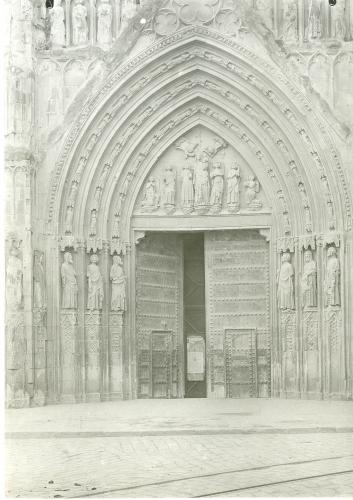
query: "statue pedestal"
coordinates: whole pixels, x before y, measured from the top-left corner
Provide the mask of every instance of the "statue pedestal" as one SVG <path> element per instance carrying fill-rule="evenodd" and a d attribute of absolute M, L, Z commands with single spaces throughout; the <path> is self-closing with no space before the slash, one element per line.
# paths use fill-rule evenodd
<path fill-rule="evenodd" d="M 32 402 L 32 406 L 41 406 L 45 405 L 46 401 L 47 386 L 46 381 L 46 343 L 47 339 L 46 318 L 46 310 L 43 308 L 34 308 L 33 313 L 33 323 L 34 345 L 34 353 L 35 351 L 34 360 L 34 396 Z"/>
<path fill-rule="evenodd" d="M 75 369 L 76 355 L 75 342 L 77 334 L 77 311 L 73 309 L 63 309 L 61 313 L 61 366 L 62 380 L 60 401 L 63 403 L 75 403 Z"/>
<path fill-rule="evenodd" d="M 109 347 L 110 383 L 110 399 L 112 400 L 123 399 L 123 373 L 122 350 L 123 320 L 124 311 L 118 311 L 116 312 L 111 312 L 109 319 Z"/>
<path fill-rule="evenodd" d="M 297 324 L 296 311 L 294 310 L 286 309 L 280 311 L 280 335 L 282 350 L 282 379 L 281 396 L 288 398 L 300 398 L 299 385 L 299 365 L 297 333 Z"/>
<path fill-rule="evenodd" d="M 97 402 L 101 400 L 101 384 L 100 349 L 101 312 L 98 310 L 94 310 L 85 313 L 85 332 L 86 354 L 86 402 Z"/>

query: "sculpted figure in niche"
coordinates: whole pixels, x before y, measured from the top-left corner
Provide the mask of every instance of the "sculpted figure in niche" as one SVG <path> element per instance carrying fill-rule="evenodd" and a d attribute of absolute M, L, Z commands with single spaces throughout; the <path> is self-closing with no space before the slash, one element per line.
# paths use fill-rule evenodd
<path fill-rule="evenodd" d="M 256 198 L 257 194 L 260 190 L 260 185 L 257 179 L 253 176 L 249 176 L 247 182 L 244 184 L 246 188 L 245 196 L 247 205 L 251 210 L 257 210 L 261 209 L 262 205 L 261 201 Z"/>
<path fill-rule="evenodd" d="M 69 198 L 69 204 L 72 208 L 75 204 L 76 198 L 77 198 L 78 188 L 78 183 L 75 179 L 72 183 Z"/>
<path fill-rule="evenodd" d="M 151 177 L 152 178 L 149 178 L 145 186 L 145 190 L 144 199 L 142 203 L 142 206 L 145 210 L 150 211 L 156 210 L 158 207 L 159 199 L 156 181 L 155 178 Z"/>
<path fill-rule="evenodd" d="M 112 238 L 119 238 L 120 232 L 120 223 L 119 216 L 116 214 L 115 214 L 112 231 Z"/>
<path fill-rule="evenodd" d="M 222 206 L 224 185 L 224 176 L 223 167 L 220 162 L 216 162 L 213 167 L 210 174 L 211 180 L 211 188 L 210 203 L 212 207 L 212 210 L 217 212 L 221 210 Z"/>
<path fill-rule="evenodd" d="M 101 273 L 99 268 L 97 264 L 98 262 L 98 258 L 96 254 L 92 254 L 90 258 L 90 263 L 87 268 L 88 288 L 87 309 L 92 311 L 93 310 L 100 310 L 102 309 L 104 294 L 103 285 L 103 281 Z"/>
<path fill-rule="evenodd" d="M 176 179 L 175 172 L 172 167 L 166 167 L 163 179 L 164 193 L 164 208 L 168 211 L 173 210 L 175 206 Z"/>
<path fill-rule="evenodd" d="M 301 280 L 302 296 L 303 308 L 310 307 L 317 307 L 317 268 L 316 263 L 313 259 L 311 250 L 307 250 L 304 254 L 304 265 L 303 272 Z"/>
<path fill-rule="evenodd" d="M 33 280 L 33 306 L 36 308 L 42 308 L 46 307 L 46 291 L 45 276 L 43 264 L 43 255 L 41 252 L 35 251 L 34 254 Z"/>
<path fill-rule="evenodd" d="M 338 2 L 332 10 L 331 8 L 332 18 L 332 37 L 338 40 L 343 40 L 345 36 L 346 32 L 345 19 L 345 7 L 344 2 Z"/>
<path fill-rule="evenodd" d="M 294 286 L 293 282 L 294 276 L 294 270 L 292 265 L 290 261 L 291 259 L 290 253 L 286 252 L 282 255 L 281 261 L 281 265 L 280 270 L 278 276 L 278 288 L 277 292 L 278 304 L 279 308 L 283 310 L 289 309 L 291 310 L 295 308 L 294 303 Z"/>
<path fill-rule="evenodd" d="M 96 236 L 97 232 L 97 214 L 96 210 L 92 210 L 91 213 L 90 227 L 89 234 L 91 236 Z"/>
<path fill-rule="evenodd" d="M 98 210 L 99 208 L 101 198 L 102 194 L 102 188 L 99 184 L 96 188 L 93 200 L 92 207 L 93 210 Z"/>
<path fill-rule="evenodd" d="M 239 196 L 240 180 L 240 167 L 235 163 L 230 166 L 228 171 L 227 178 L 227 203 L 229 211 L 238 211 L 240 206 Z"/>
<path fill-rule="evenodd" d="M 76 273 L 73 266 L 73 261 L 72 256 L 70 252 L 66 252 L 64 255 L 64 261 L 61 267 L 61 271 L 62 285 L 63 288 L 62 293 L 62 309 L 75 309 L 77 306 L 77 295 L 78 289 L 77 282 Z"/>
<path fill-rule="evenodd" d="M 183 166 L 182 176 L 181 199 L 182 208 L 185 213 L 189 213 L 193 210 L 194 202 L 194 193 L 193 174 L 193 170 L 187 165 Z"/>
<path fill-rule="evenodd" d="M 197 159 L 195 175 L 195 205 L 200 206 L 204 206 L 208 205 L 209 201 L 210 184 L 209 183 L 209 164 L 207 154 L 203 153 L 202 155 L 198 155 Z"/>
<path fill-rule="evenodd" d="M 319 39 L 321 36 L 321 0 L 311 0 L 309 11 L 308 22 L 307 33 L 307 37 L 309 40 L 314 39 Z"/>
<path fill-rule="evenodd" d="M 337 252 L 335 246 L 328 247 L 327 256 L 326 274 L 324 286 L 326 299 L 326 306 L 340 306 L 340 266 L 339 261 L 337 257 Z"/>
<path fill-rule="evenodd" d="M 51 29 L 51 39 L 53 47 L 65 47 L 65 33 L 64 14 L 64 10 L 62 6 L 62 0 L 55 0 L 53 8 L 49 10 L 50 15 Z"/>
<path fill-rule="evenodd" d="M 109 0 L 102 0 L 98 8 L 97 14 L 98 18 L 97 37 L 97 43 L 104 47 L 109 47 L 112 41 L 112 32 L 111 28 L 112 22 L 112 7 L 110 4 Z"/>
<path fill-rule="evenodd" d="M 289 3 L 285 12 L 284 18 L 283 31 L 283 40 L 288 43 L 295 43 L 298 39 L 298 21 L 297 4 L 296 0 Z"/>
<path fill-rule="evenodd" d="M 110 279 L 112 283 L 111 308 L 112 311 L 126 311 L 126 277 L 123 270 L 123 264 L 121 258 L 117 255 L 113 255 L 113 264 L 111 268 L 110 275 Z"/>
<path fill-rule="evenodd" d="M 72 232 L 73 213 L 73 208 L 70 204 L 69 206 L 67 206 L 65 221 L 65 232 L 69 234 L 73 233 Z"/>
<path fill-rule="evenodd" d="M 84 45 L 87 43 L 88 39 L 87 10 L 84 4 L 84 0 L 76 0 L 72 12 L 73 41 L 73 45 Z"/>
<path fill-rule="evenodd" d="M 22 304 L 23 270 L 22 260 L 21 260 L 19 251 L 14 245 L 10 249 L 6 267 L 6 304 L 7 308 L 12 309 L 19 309 Z"/>

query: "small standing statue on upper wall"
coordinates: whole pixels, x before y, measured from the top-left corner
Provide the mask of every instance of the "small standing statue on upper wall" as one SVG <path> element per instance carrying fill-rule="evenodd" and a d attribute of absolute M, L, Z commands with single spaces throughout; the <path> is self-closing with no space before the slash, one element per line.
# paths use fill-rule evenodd
<path fill-rule="evenodd" d="M 280 309 L 284 310 L 288 309 L 291 310 L 295 308 L 294 301 L 294 286 L 293 282 L 294 276 L 294 271 L 293 267 L 291 263 L 291 258 L 290 253 L 286 252 L 282 255 L 281 261 L 281 265 L 280 270 L 278 276 L 278 289 L 277 291 L 278 305 Z"/>
<path fill-rule="evenodd" d="M 292 0 L 287 6 L 287 8 L 284 14 L 283 33 L 283 40 L 287 43 L 296 43 L 298 39 L 298 19 L 297 4 L 296 0 Z"/>
<path fill-rule="evenodd" d="M 73 45 L 77 46 L 86 44 L 88 40 L 87 10 L 86 6 L 84 4 L 84 0 L 76 0 L 75 4 L 72 11 L 72 18 L 73 40 Z"/>
<path fill-rule="evenodd" d="M 235 163 L 230 166 L 228 171 L 227 178 L 227 206 L 230 211 L 235 212 L 239 210 L 240 204 L 239 196 L 240 184 L 240 167 Z"/>
<path fill-rule="evenodd" d="M 62 0 L 55 0 L 54 7 L 50 10 L 51 34 L 51 41 L 53 47 L 65 47 L 65 35 L 64 10 L 62 6 Z"/>
<path fill-rule="evenodd" d="M 90 258 L 90 263 L 87 268 L 88 288 L 87 309 L 91 311 L 96 310 L 101 310 L 103 305 L 104 292 L 103 287 L 103 279 L 99 268 L 97 264 L 98 262 L 98 256 L 94 253 Z"/>
<path fill-rule="evenodd" d="M 310 40 L 317 39 L 321 38 L 321 0 L 311 0 L 309 10 L 307 30 L 307 39 Z"/>
<path fill-rule="evenodd" d="M 310 307 L 317 307 L 317 268 L 316 263 L 313 259 L 312 252 L 311 250 L 306 250 L 304 254 L 304 265 L 303 272 L 301 280 L 302 296 L 303 308 Z"/>
<path fill-rule="evenodd" d="M 331 9 L 332 17 L 332 29 L 331 33 L 332 37 L 338 40 L 343 40 L 345 36 L 346 32 L 345 17 L 345 2 L 341 0 L 336 4 L 334 8 Z"/>
<path fill-rule="evenodd" d="M 262 202 L 256 197 L 260 190 L 260 185 L 258 181 L 255 177 L 256 176 L 251 175 L 250 177 L 249 175 L 247 182 L 243 183 L 246 188 L 245 196 L 247 205 L 251 210 L 257 210 L 261 209 L 262 205 Z"/>
<path fill-rule="evenodd" d="M 112 7 L 109 0 L 101 0 L 97 12 L 98 21 L 97 32 L 97 40 L 98 44 L 104 48 L 108 48 L 111 44 L 112 40 Z"/>
<path fill-rule="evenodd" d="M 112 283 L 111 308 L 112 311 L 126 311 L 126 277 L 123 270 L 123 264 L 121 258 L 117 255 L 113 255 L 113 264 L 111 268 L 110 275 L 110 279 Z"/>
<path fill-rule="evenodd" d="M 326 273 L 324 285 L 325 295 L 325 303 L 326 307 L 331 306 L 339 306 L 341 302 L 340 301 L 340 264 L 337 256 L 337 252 L 336 247 L 332 246 L 328 248 L 327 255 Z"/>
<path fill-rule="evenodd" d="M 45 276 L 43 264 L 43 255 L 41 252 L 35 251 L 34 254 L 33 280 L 33 307 L 42 309 L 42 308 L 46 307 L 46 295 Z"/>
<path fill-rule="evenodd" d="M 62 264 L 61 268 L 62 288 L 63 286 L 62 295 L 62 309 L 75 309 L 77 306 L 77 296 L 78 288 L 77 283 L 76 272 L 73 266 L 73 261 L 72 256 L 70 252 L 65 252 L 64 257 L 64 261 Z"/>
<path fill-rule="evenodd" d="M 211 191 L 210 200 L 211 210 L 215 212 L 219 212 L 222 207 L 223 196 L 224 184 L 224 174 L 221 162 L 216 162 L 213 167 L 210 174 L 211 180 Z"/>

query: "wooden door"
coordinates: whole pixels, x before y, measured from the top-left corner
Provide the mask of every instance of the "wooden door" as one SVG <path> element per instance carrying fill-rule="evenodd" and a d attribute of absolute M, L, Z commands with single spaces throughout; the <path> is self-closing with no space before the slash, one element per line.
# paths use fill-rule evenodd
<path fill-rule="evenodd" d="M 271 363 L 270 359 L 269 300 L 269 250 L 267 241 L 255 230 L 230 230 L 205 232 L 206 317 L 207 371 L 208 375 L 207 386 L 208 397 L 270 397 Z"/>
<path fill-rule="evenodd" d="M 183 295 L 183 276 L 182 241 L 178 235 L 167 233 L 148 233 L 137 247 L 136 254 L 136 322 L 138 398 L 162 398 L 181 397 L 183 393 L 183 340 L 182 333 Z"/>

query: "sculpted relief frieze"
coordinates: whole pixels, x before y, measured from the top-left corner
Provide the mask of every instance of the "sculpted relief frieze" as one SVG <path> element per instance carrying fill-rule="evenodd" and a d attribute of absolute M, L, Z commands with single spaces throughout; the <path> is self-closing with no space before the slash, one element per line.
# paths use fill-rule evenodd
<path fill-rule="evenodd" d="M 164 153 L 155 166 L 143 186 L 137 204 L 136 213 L 174 214 L 200 214 L 233 213 L 240 210 L 244 212 L 258 212 L 264 210 L 268 212 L 268 204 L 259 182 L 246 162 L 222 139 L 203 127 L 198 127 L 178 140 Z"/>

